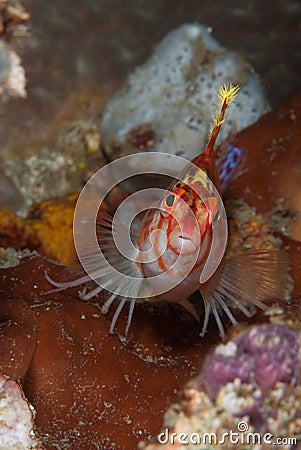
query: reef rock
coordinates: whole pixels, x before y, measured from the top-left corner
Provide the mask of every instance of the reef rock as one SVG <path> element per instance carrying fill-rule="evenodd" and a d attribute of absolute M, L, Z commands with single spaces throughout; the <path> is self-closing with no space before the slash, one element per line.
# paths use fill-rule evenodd
<path fill-rule="evenodd" d="M 165 416 L 165 429 L 158 435 L 156 443 L 140 444 L 139 449 L 154 450 L 176 448 L 180 450 L 201 450 L 205 448 L 209 450 L 226 448 L 240 450 L 246 449 L 262 450 L 273 444 L 276 450 L 287 450 L 298 442 L 301 425 L 300 413 L 301 403 L 301 387 L 298 383 L 301 359 L 300 344 L 300 335 L 284 327 L 276 325 L 258 325 L 252 327 L 228 342 L 227 344 L 218 346 L 205 363 L 200 374 L 185 387 L 180 403 L 170 407 Z"/>
<path fill-rule="evenodd" d="M 216 94 L 221 85 L 230 82 L 241 85 L 241 89 L 236 101 L 227 113 L 227 120 L 221 132 L 220 141 L 227 137 L 233 127 L 240 130 L 255 122 L 268 108 L 268 103 L 259 82 L 251 68 L 239 55 L 224 48 L 209 34 L 205 27 L 197 24 L 185 24 L 171 32 L 165 37 L 145 64 L 137 68 L 129 77 L 125 89 L 111 100 L 104 111 L 100 126 L 105 151 L 112 159 L 138 151 L 158 151 L 171 153 L 191 159 L 205 146 L 212 123 L 212 117 L 215 112 L 217 98 Z"/>
<path fill-rule="evenodd" d="M 26 97 L 26 80 L 24 68 L 22 66 L 20 57 L 13 51 L 4 42 L 0 42 L 0 98 L 7 96 L 22 97 Z"/>
<path fill-rule="evenodd" d="M 18 450 L 43 449 L 35 438 L 33 430 L 33 409 L 26 400 L 18 383 L 5 377 L 0 374 L 0 446 L 1 450 Z"/>

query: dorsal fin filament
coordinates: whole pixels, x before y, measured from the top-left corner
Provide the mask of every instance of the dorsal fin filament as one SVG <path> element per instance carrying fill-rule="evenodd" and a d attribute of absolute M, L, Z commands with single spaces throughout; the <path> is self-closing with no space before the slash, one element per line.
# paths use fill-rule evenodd
<path fill-rule="evenodd" d="M 224 120 L 225 113 L 228 106 L 235 98 L 240 88 L 239 85 L 235 86 L 230 83 L 229 84 L 225 84 L 219 89 L 218 94 L 220 100 L 221 106 L 220 112 L 214 120 L 214 127 L 212 131 L 206 148 L 204 152 L 206 156 L 210 156 L 212 152 L 222 124 Z"/>

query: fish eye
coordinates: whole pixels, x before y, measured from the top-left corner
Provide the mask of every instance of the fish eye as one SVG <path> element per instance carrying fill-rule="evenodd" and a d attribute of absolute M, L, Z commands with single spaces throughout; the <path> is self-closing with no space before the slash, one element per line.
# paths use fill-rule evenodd
<path fill-rule="evenodd" d="M 165 199 L 164 204 L 164 205 L 168 207 L 169 208 L 173 206 L 175 202 L 176 198 L 176 195 L 175 194 L 171 194 Z"/>

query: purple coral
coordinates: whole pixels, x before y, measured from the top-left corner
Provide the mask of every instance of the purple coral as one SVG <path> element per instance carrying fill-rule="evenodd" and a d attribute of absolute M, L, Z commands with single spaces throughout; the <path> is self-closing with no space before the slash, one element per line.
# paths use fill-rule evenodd
<path fill-rule="evenodd" d="M 298 334 L 281 325 L 268 324 L 254 326 L 224 345 L 218 346 L 214 352 L 206 361 L 201 372 L 201 376 L 196 379 L 196 387 L 201 388 L 204 384 L 209 395 L 225 408 L 231 411 L 234 417 L 242 417 L 247 415 L 256 430 L 268 430 L 269 420 L 276 419 L 277 412 L 267 405 L 271 399 L 269 395 L 278 381 L 286 385 L 297 386 L 299 379 L 299 356 L 300 344 Z"/>
<path fill-rule="evenodd" d="M 299 368 L 298 353 L 299 349 L 298 334 L 280 325 L 268 324 L 266 325 L 258 325 L 251 328 L 232 340 L 226 345 L 219 346 L 215 351 L 206 361 L 202 369 L 201 378 L 197 383 L 204 383 L 209 395 L 214 399 L 222 387 L 238 378 L 241 383 L 254 385 L 260 389 L 264 398 L 277 382 L 292 383 L 297 384 L 299 377 Z"/>

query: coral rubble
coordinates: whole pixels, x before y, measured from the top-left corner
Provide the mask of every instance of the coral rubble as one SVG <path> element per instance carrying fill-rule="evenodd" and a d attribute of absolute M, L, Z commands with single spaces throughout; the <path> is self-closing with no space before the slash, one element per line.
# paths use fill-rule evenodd
<path fill-rule="evenodd" d="M 28 35 L 29 31 L 29 27 L 30 15 L 28 12 L 19 0 L 0 0 L 0 37 L 8 38 L 15 37 L 23 37 Z"/>
<path fill-rule="evenodd" d="M 83 184 L 83 179 L 85 175 L 90 169 L 93 161 L 95 171 L 97 166 L 104 164 L 104 158 L 99 154 L 100 140 L 100 136 L 95 123 L 92 119 L 88 119 L 71 124 L 60 136 L 52 148 L 47 147 L 43 147 L 39 153 L 21 160 L 7 160 L 1 163 L 1 167 L 8 179 L 12 181 L 18 193 L 23 199 L 23 207 L 18 212 L 25 215 L 32 204 L 54 197 L 59 197 L 72 192 L 79 191 Z"/>
<path fill-rule="evenodd" d="M 18 383 L 5 377 L 0 374 L 0 448 L 3 450 L 19 450 L 42 449 L 38 441 L 36 440 L 33 429 L 33 423 L 34 411 L 32 407 L 26 400 Z"/>
<path fill-rule="evenodd" d="M 7 96 L 26 97 L 26 80 L 24 68 L 22 67 L 20 58 L 15 52 L 10 49 L 8 45 L 0 41 L 0 99 Z"/>
<path fill-rule="evenodd" d="M 276 449 L 286 450 L 295 446 L 301 437 L 301 385 L 299 384 L 301 363 L 301 336 L 285 327 L 274 325 L 259 325 L 252 327 L 228 342 L 227 344 L 218 346 L 205 363 L 200 374 L 185 387 L 180 403 L 170 407 L 165 415 L 164 431 L 158 435 L 157 442 L 146 444 L 141 443 L 138 449 L 153 450 L 168 448 L 201 450 L 205 448 L 209 450 L 226 448 L 240 450 L 246 449 L 253 450 L 267 449 L 271 444 Z"/>
<path fill-rule="evenodd" d="M 30 16 L 21 3 L 17 0 L 0 0 L 0 77 L 0 101 L 9 97 L 27 97 L 26 86 L 26 80 L 25 71 L 21 63 L 21 59 L 8 43 L 3 40 L 14 37 L 22 37 L 28 34 Z"/>

